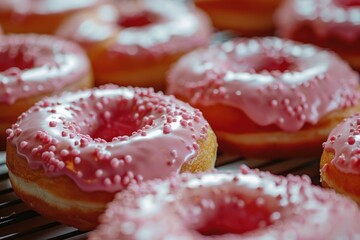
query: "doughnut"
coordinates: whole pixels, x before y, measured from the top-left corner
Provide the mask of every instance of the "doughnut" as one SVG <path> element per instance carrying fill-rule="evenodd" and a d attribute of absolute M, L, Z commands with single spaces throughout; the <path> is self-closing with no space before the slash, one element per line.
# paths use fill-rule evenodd
<path fill-rule="evenodd" d="M 0 37 L 0 138 L 0 148 L 5 149 L 6 137 L 6 129 L 10 127 L 21 113 L 25 111 L 44 96 L 58 93 L 64 90 L 76 90 L 91 87 L 93 82 L 90 64 L 85 52 L 79 46 L 75 44 L 55 37 L 43 35 L 22 35 L 6 35 Z"/>
<path fill-rule="evenodd" d="M 158 90 L 163 90 L 165 86 L 165 75 L 170 66 L 183 54 L 196 48 L 209 43 L 212 29 L 208 18 L 201 12 L 183 1 L 153 0 L 139 0 L 137 1 L 118 1 L 118 4 L 108 5 L 98 8 L 90 13 L 79 14 L 66 22 L 59 28 L 57 35 L 73 40 L 83 46 L 87 51 L 93 66 L 96 85 L 111 83 L 124 86 L 152 87 Z"/>
<path fill-rule="evenodd" d="M 100 224 L 95 230 L 89 234 L 89 240 L 112 239 L 130 240 L 135 239 L 162 239 L 249 239 L 276 239 L 280 240 L 297 239 L 357 239 L 360 233 L 360 228 L 357 221 L 360 216 L 359 208 L 354 202 L 331 191 L 312 186 L 309 177 L 291 176 L 281 177 L 243 167 L 239 172 L 217 172 L 201 174 L 182 174 L 166 180 L 150 181 L 129 187 L 127 191 L 116 196 L 100 219 Z"/>
<path fill-rule="evenodd" d="M 333 127 L 345 117 L 360 110 L 358 74 L 334 54 L 310 45 L 306 45 L 287 40 L 271 37 L 248 39 L 236 39 L 195 51 L 183 57 L 169 72 L 167 93 L 174 95 L 178 98 L 191 103 L 195 107 L 200 109 L 216 133 L 220 148 L 225 152 L 236 153 L 246 157 L 275 158 L 308 157 L 320 157 L 322 150 L 321 145 L 326 139 Z"/>
<path fill-rule="evenodd" d="M 97 218 L 104 210 L 107 203 L 112 200 L 116 192 L 121 192 L 131 183 L 137 183 L 148 179 L 168 177 L 171 173 L 204 171 L 213 168 L 217 149 L 216 137 L 199 110 L 194 109 L 187 104 L 149 89 L 133 88 L 119 88 L 114 85 L 106 85 L 101 88 L 64 94 L 44 99 L 21 115 L 11 129 L 7 130 L 8 138 L 6 161 L 9 171 L 9 177 L 15 192 L 27 205 L 39 213 L 52 218 L 62 223 L 84 230 L 92 229 L 97 224 Z"/>
<path fill-rule="evenodd" d="M 53 34 L 57 28 L 65 19 L 78 12 L 88 10 L 98 5 L 106 0 L 24 0 L 0 0 L 0 22 L 5 33 L 28 33 L 49 34 Z"/>
<path fill-rule="evenodd" d="M 359 185 L 360 175 L 360 141 L 358 137 L 360 127 L 360 114 L 357 113 L 347 118 L 335 127 L 330 134 L 327 140 L 323 145 L 324 149 L 320 162 L 320 173 L 323 186 L 331 188 L 342 194 L 344 194 L 350 197 L 360 205 L 360 189 Z"/>
<path fill-rule="evenodd" d="M 288 0 L 281 6 L 276 14 L 275 20 L 278 30 L 279 35 L 294 40 L 317 45 L 321 47 L 330 49 L 334 51 L 349 63 L 355 70 L 360 71 L 360 0 Z"/>
<path fill-rule="evenodd" d="M 215 27 L 222 29 L 232 30 L 237 32 L 244 36 L 267 35 L 274 32 L 273 14 L 278 6 L 283 0 L 207 0 L 195 0 L 196 6 L 205 11 L 210 17 Z"/>

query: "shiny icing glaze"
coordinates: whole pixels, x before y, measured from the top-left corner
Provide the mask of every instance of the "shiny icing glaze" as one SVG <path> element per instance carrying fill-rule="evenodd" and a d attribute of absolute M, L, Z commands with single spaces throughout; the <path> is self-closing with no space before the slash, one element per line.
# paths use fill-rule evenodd
<path fill-rule="evenodd" d="M 150 181 L 131 186 L 128 190 L 117 195 L 114 201 L 110 203 L 104 214 L 99 218 L 100 224 L 97 229 L 89 234 L 89 240 L 109 239 L 136 240 L 150 239 L 180 239 L 184 240 L 207 239 L 251 239 L 282 240 L 295 239 L 299 240 L 322 239 L 357 239 L 360 235 L 360 228 L 358 224 L 360 213 L 358 206 L 350 200 L 331 191 L 312 186 L 307 176 L 275 176 L 265 172 L 261 172 L 242 166 L 239 173 L 230 173 L 216 172 L 196 175 L 184 174 L 162 181 Z"/>
<path fill-rule="evenodd" d="M 358 113 L 344 120 L 333 129 L 329 136 L 327 140 L 323 145 L 326 151 L 334 152 L 334 158 L 331 162 L 336 168 L 345 173 L 360 174 L 360 123 L 360 114 Z"/>
<path fill-rule="evenodd" d="M 5 103 L 12 104 L 18 99 L 29 97 L 58 90 L 69 84 L 71 84 L 88 74 L 90 70 L 90 64 L 83 50 L 76 44 L 54 37 L 43 35 L 6 35 L 1 37 L 0 46 L 0 103 Z"/>
<path fill-rule="evenodd" d="M 278 11 L 275 18 L 276 23 L 279 29 L 280 35 L 288 38 L 294 35 L 294 31 L 304 24 L 310 27 L 317 35 L 320 38 L 334 37 L 341 40 L 349 43 L 353 43 L 360 40 L 360 2 L 357 0 L 288 0 L 290 1 L 285 1 Z"/>
<path fill-rule="evenodd" d="M 9 11 L 13 12 L 14 19 L 18 14 L 18 17 L 22 16 L 23 17 L 34 14 L 43 15 L 63 13 L 67 12 L 91 7 L 99 3 L 103 0 L 42 0 L 25 0 L 27 1 L 19 0 L 1 0 L 0 5 L 0 12 L 5 11 Z"/>
<path fill-rule="evenodd" d="M 48 176 L 68 175 L 83 191 L 93 191 L 98 190 L 112 192 L 119 191 L 132 182 L 138 182 L 144 179 L 165 178 L 173 172 L 179 172 L 183 164 L 196 156 L 199 146 L 197 142 L 206 138 L 209 126 L 202 116 L 201 112 L 180 101 L 160 93 L 154 93 L 152 89 L 130 88 L 118 88 L 112 85 L 108 85 L 97 89 L 64 94 L 57 97 L 44 99 L 19 117 L 18 121 L 8 131 L 8 142 L 16 147 L 18 154 L 26 159 L 32 169 L 43 168 Z"/>
<path fill-rule="evenodd" d="M 71 19 L 58 30 L 57 35 L 76 41 L 89 50 L 98 43 L 107 42 L 107 51 L 111 54 L 122 54 L 131 56 L 135 56 L 139 54 L 147 54 L 151 56 L 158 56 L 162 54 L 170 54 L 188 50 L 196 46 L 200 46 L 209 42 L 211 33 L 210 23 L 207 17 L 201 12 L 195 9 L 192 5 L 179 1 L 155 0 L 122 1 L 117 4 L 109 5 L 104 5 L 98 8 L 94 12 L 90 13 L 81 14 Z"/>
<path fill-rule="evenodd" d="M 240 109 L 253 121 L 259 125 L 264 126 L 274 124 L 284 131 L 295 131 L 301 129 L 305 123 L 316 124 L 321 117 L 333 110 L 348 107 L 358 103 L 359 98 L 358 83 L 358 74 L 351 70 L 349 66 L 332 53 L 317 48 L 313 46 L 296 43 L 292 41 L 269 37 L 265 38 L 232 40 L 224 43 L 197 50 L 183 57 L 170 71 L 168 78 L 168 86 L 167 93 L 181 96 L 190 99 L 191 104 L 204 105 L 213 105 L 218 103 Z"/>

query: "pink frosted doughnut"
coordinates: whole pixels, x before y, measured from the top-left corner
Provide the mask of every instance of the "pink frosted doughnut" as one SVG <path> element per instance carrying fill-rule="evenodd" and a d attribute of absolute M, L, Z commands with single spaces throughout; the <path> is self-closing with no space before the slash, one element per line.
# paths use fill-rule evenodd
<path fill-rule="evenodd" d="M 196 8 L 188 1 L 150 0 L 139 0 L 135 1 L 119 0 L 113 4 L 104 5 L 91 12 L 81 13 L 65 22 L 57 31 L 57 35 L 73 40 L 83 46 L 89 54 L 94 70 L 96 85 L 112 83 L 124 86 L 130 86 L 153 87 L 157 89 L 165 89 L 165 76 L 170 66 L 184 54 L 196 48 L 206 45 L 210 42 L 212 30 L 210 21 L 204 13 Z"/>
<path fill-rule="evenodd" d="M 333 50 L 352 65 L 352 67 L 360 71 L 360 0 L 287 0 L 280 6 L 276 15 L 275 20 L 278 30 L 280 36 L 302 42 L 309 43 Z"/>
<path fill-rule="evenodd" d="M 320 163 L 320 173 L 323 186 L 335 189 L 338 192 L 347 195 L 360 204 L 360 188 L 359 184 L 360 178 L 360 141 L 359 137 L 360 131 L 360 114 L 357 113 L 352 116 L 339 123 L 331 132 L 326 142 L 323 144 L 324 148 Z"/>
<path fill-rule="evenodd" d="M 16 123 L 8 130 L 7 161 L 9 176 L 15 192 L 36 211 L 62 222 L 83 229 L 88 229 L 94 227 L 97 217 L 104 209 L 106 203 L 112 199 L 115 193 L 121 191 L 131 183 L 156 178 L 166 178 L 172 173 L 188 171 L 195 172 L 212 169 L 216 156 L 216 139 L 211 129 L 199 110 L 194 109 L 187 104 L 160 93 L 154 93 L 152 89 L 120 88 L 110 85 L 97 89 L 64 94 L 58 97 L 48 98 L 39 102 L 29 110 L 21 115 Z"/>
<path fill-rule="evenodd" d="M 359 75 L 334 53 L 313 46 L 292 41 L 273 37 L 247 39 L 240 38 L 196 50 L 186 55 L 177 62 L 169 72 L 168 76 L 167 93 L 173 94 L 178 98 L 191 103 L 195 107 L 200 109 L 215 131 L 222 149 L 251 157 L 263 157 L 267 158 L 309 156 L 320 156 L 322 151 L 321 144 L 327 137 L 332 128 L 345 117 L 360 110 L 359 99 Z"/>
<path fill-rule="evenodd" d="M 239 173 L 226 173 L 218 172 L 194 175 L 184 174 L 162 181 L 149 181 L 139 185 L 134 185 L 122 194 L 117 195 L 100 219 L 100 224 L 95 231 L 89 234 L 89 240 L 112 239 L 130 240 L 135 239 L 162 239 L 182 239 L 186 240 L 205 239 L 272 239 L 282 240 L 295 239 L 356 239 L 360 233 L 358 222 L 360 211 L 355 203 L 330 191 L 321 189 L 312 185 L 307 177 L 290 176 L 284 177 L 276 176 L 242 166 Z"/>
<path fill-rule="evenodd" d="M 78 12 L 87 11 L 107 1 L 108 0 L 28 0 L 24 1 L 20 0 L 0 0 L 0 22 L 3 27 L 5 33 L 26 33 L 49 34 L 53 34 L 61 23 L 66 19 Z"/>
<path fill-rule="evenodd" d="M 0 147 L 5 146 L 6 138 L 5 132 L 16 120 L 18 116 L 29 108 L 43 97 L 67 90 L 76 90 L 93 86 L 93 81 L 90 63 L 85 53 L 77 44 L 57 38 L 52 36 L 28 34 L 28 35 L 15 34 L 0 36 L 0 137 Z"/>

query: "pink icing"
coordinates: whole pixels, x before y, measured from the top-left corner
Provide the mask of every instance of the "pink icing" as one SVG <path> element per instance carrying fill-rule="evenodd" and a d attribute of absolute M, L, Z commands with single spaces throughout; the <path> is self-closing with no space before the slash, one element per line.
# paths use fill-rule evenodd
<path fill-rule="evenodd" d="M 360 40 L 360 5 L 358 0 L 289 0 L 284 2 L 276 14 L 275 21 L 279 29 L 280 35 L 289 38 L 295 35 L 294 31 L 305 24 L 311 28 L 316 33 L 319 38 L 333 37 L 349 43 L 354 43 Z"/>
<path fill-rule="evenodd" d="M 20 20 L 18 17 L 23 16 L 31 15 L 33 14 L 44 15 L 61 13 L 87 8 L 98 4 L 104 0 L 43 0 L 25 0 L 27 1 L 19 0 L 1 0 L 0 7 L 0 11 L 9 11 L 13 12 L 15 18 L 18 15 L 17 19 Z"/>
<path fill-rule="evenodd" d="M 297 131 L 307 123 L 316 124 L 321 117 L 333 110 L 348 107 L 357 104 L 360 96 L 358 90 L 358 74 L 351 70 L 349 66 L 340 59 L 333 53 L 321 50 L 313 46 L 296 43 L 292 41 L 269 38 L 245 39 L 239 39 L 197 50 L 183 57 L 171 70 L 168 77 L 168 86 L 167 93 L 186 97 L 193 104 L 206 105 L 222 104 L 240 109 L 252 120 L 259 125 L 264 126 L 274 124 L 285 131 Z"/>
<path fill-rule="evenodd" d="M 201 112 L 180 101 L 160 93 L 154 93 L 152 89 L 130 88 L 118 88 L 111 85 L 97 89 L 72 93 L 66 93 L 57 97 L 44 99 L 19 117 L 17 122 L 8 131 L 8 142 L 16 147 L 18 154 L 26 159 L 30 167 L 34 169 L 42 167 L 48 176 L 68 175 L 82 190 L 91 191 L 99 190 L 111 192 L 119 191 L 132 182 L 139 182 L 144 179 L 163 178 L 169 176 L 171 172 L 179 172 L 183 164 L 196 156 L 199 146 L 196 141 L 206 138 L 209 126 L 202 116 Z"/>
<path fill-rule="evenodd" d="M 291 176 L 283 177 L 253 170 L 243 166 L 239 173 L 228 173 L 216 172 L 198 175 L 182 174 L 163 181 L 150 181 L 131 186 L 127 191 L 117 194 L 114 201 L 110 203 L 104 214 L 99 218 L 100 224 L 97 229 L 89 234 L 89 240 L 110 239 L 149 239 L 180 239 L 189 240 L 202 239 L 242 239 L 246 240 L 261 239 L 274 239 L 281 240 L 296 239 L 300 240 L 319 239 L 355 239 L 360 233 L 358 222 L 360 215 L 360 210 L 354 202 L 331 191 L 312 186 L 308 177 Z"/>
<path fill-rule="evenodd" d="M 81 14 L 71 19 L 58 30 L 58 35 L 76 41 L 86 48 L 90 48 L 95 44 L 112 39 L 114 40 L 109 47 L 109 54 L 123 54 L 132 56 L 139 54 L 146 54 L 158 56 L 160 54 L 186 51 L 197 46 L 201 46 L 209 42 L 211 33 L 211 27 L 209 19 L 201 12 L 189 4 L 181 1 L 153 0 L 125 1 L 121 0 L 118 4 L 107 5 L 97 8 L 93 14 Z"/>
<path fill-rule="evenodd" d="M 326 151 L 330 151 L 334 153 L 334 159 L 330 162 L 338 169 L 343 172 L 347 173 L 360 174 L 360 123 L 360 115 L 358 113 L 342 121 L 337 127 L 333 129 L 329 136 L 327 140 L 323 145 Z"/>
<path fill-rule="evenodd" d="M 72 84 L 88 74 L 90 70 L 90 64 L 83 50 L 76 44 L 53 37 L 44 35 L 7 35 L 1 37 L 0 46 L 0 102 L 11 104 L 18 99 L 33 96 L 58 90 L 69 84 Z"/>

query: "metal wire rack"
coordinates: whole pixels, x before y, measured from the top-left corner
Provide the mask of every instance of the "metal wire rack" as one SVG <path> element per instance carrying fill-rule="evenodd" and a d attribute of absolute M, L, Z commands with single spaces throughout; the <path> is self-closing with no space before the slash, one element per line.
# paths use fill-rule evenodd
<path fill-rule="evenodd" d="M 65 226 L 50 219 L 44 217 L 29 209 L 14 193 L 8 178 L 7 168 L 5 162 L 5 153 L 0 151 L 0 240 L 21 239 L 50 239 L 54 240 L 69 239 L 75 240 L 78 239 L 86 239 L 86 233 L 70 227 Z M 222 155 L 220 153 L 218 157 L 231 163 L 225 165 L 217 168 L 221 170 L 236 170 L 241 164 L 245 164 L 252 168 L 257 168 L 277 174 L 286 175 L 291 173 L 298 175 L 306 174 L 310 177 L 314 184 L 319 184 L 319 163 L 318 159 L 279 159 L 271 160 L 249 159 L 245 159 L 234 156 Z"/>

